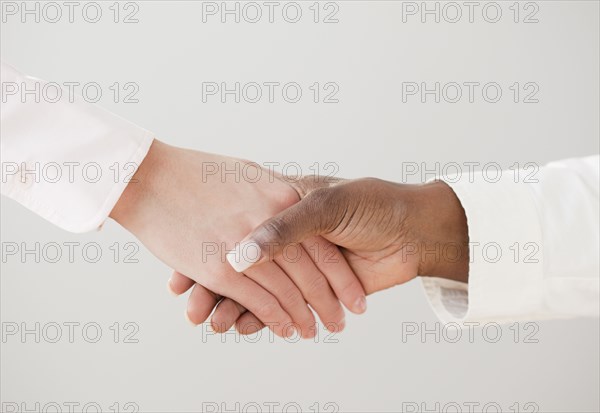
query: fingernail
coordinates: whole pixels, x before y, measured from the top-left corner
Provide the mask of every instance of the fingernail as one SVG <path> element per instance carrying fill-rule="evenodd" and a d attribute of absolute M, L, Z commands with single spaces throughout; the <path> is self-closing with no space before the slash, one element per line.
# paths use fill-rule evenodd
<path fill-rule="evenodd" d="M 239 244 L 231 251 L 226 254 L 227 260 L 234 269 L 235 271 L 240 272 L 244 271 L 260 260 L 261 254 L 260 246 L 255 242 L 250 240 Z"/>
<path fill-rule="evenodd" d="M 172 295 L 176 297 L 179 295 L 172 289 L 171 283 L 171 279 L 169 279 L 167 285 L 167 289 L 171 295 Z"/>
<path fill-rule="evenodd" d="M 331 332 L 331 333 L 335 333 L 340 332 L 344 329 L 345 325 L 345 317 L 338 323 L 328 323 L 326 326 L 327 330 Z"/>
<path fill-rule="evenodd" d="M 354 304 L 354 312 L 359 313 L 363 313 L 366 311 L 367 307 L 366 296 L 362 296 L 356 300 Z"/>
<path fill-rule="evenodd" d="M 216 333 L 219 333 L 217 322 L 216 324 L 215 322 L 211 320 L 210 325 L 212 331 Z"/>
<path fill-rule="evenodd" d="M 185 311 L 185 317 L 188 322 L 194 327 L 197 327 L 197 323 L 196 325 L 190 318 L 187 311 Z"/>

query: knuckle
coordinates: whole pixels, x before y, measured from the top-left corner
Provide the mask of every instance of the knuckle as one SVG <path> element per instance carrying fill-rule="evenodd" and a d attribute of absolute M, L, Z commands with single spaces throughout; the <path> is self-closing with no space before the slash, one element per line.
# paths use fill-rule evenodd
<path fill-rule="evenodd" d="M 300 292 L 295 288 L 287 288 L 283 293 L 283 302 L 288 304 L 291 307 L 302 304 L 306 304 Z"/>
<path fill-rule="evenodd" d="M 311 213 L 315 218 L 314 223 L 321 231 L 330 232 L 336 228 L 339 223 L 346 215 L 348 208 L 352 201 L 351 197 L 344 185 L 338 185 L 328 188 L 321 188 L 313 191 L 307 199 L 309 203 L 309 209 Z"/>
<path fill-rule="evenodd" d="M 262 225 L 262 227 L 258 230 L 256 234 L 255 239 L 260 246 L 264 250 L 267 246 L 283 242 L 285 240 L 288 233 L 287 223 L 280 217 L 274 217 Z"/>
<path fill-rule="evenodd" d="M 313 206 L 320 206 L 332 200 L 335 195 L 337 191 L 336 191 L 335 187 L 330 188 L 322 187 L 314 190 L 307 196 L 307 198 Z"/>
<path fill-rule="evenodd" d="M 302 177 L 295 183 L 294 187 L 301 199 L 305 197 L 315 188 L 317 181 L 318 177 L 315 175 L 307 175 Z"/>
<path fill-rule="evenodd" d="M 360 291 L 359 282 L 355 279 L 350 279 L 343 283 L 340 287 L 339 291 L 340 297 L 349 297 L 357 295 Z"/>
<path fill-rule="evenodd" d="M 256 315 L 261 319 L 266 321 L 273 320 L 279 311 L 279 305 L 274 301 L 270 300 L 263 303 L 258 306 Z"/>
<path fill-rule="evenodd" d="M 319 276 L 312 279 L 308 284 L 306 288 L 306 297 L 308 301 L 312 301 L 320 299 L 327 295 L 330 289 L 329 285 L 325 278 L 321 276 Z"/>

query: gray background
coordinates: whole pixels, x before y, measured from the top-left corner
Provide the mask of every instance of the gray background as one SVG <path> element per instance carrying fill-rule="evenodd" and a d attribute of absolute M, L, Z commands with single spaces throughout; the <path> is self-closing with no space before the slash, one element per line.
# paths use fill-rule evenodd
<path fill-rule="evenodd" d="M 401 1 L 341 1 L 336 24 L 315 23 L 307 13 L 297 24 L 287 23 L 276 13 L 276 23 L 221 23 L 217 16 L 203 23 L 201 2 L 138 2 L 137 24 L 113 23 L 109 14 L 96 24 L 87 23 L 76 13 L 74 23 L 22 22 L 11 16 L 1 29 L 1 59 L 32 75 L 57 82 L 137 82 L 139 103 L 115 103 L 107 96 L 99 104 L 150 130 L 170 144 L 268 162 L 299 162 L 305 172 L 314 163 L 336 162 L 342 177 L 374 176 L 400 181 L 402 162 L 497 162 L 506 168 L 516 162 L 546 162 L 554 159 L 599 153 L 599 3 L 595 1 L 539 1 L 538 24 L 513 23 L 508 3 L 502 2 L 502 21 L 492 25 L 476 14 L 474 23 L 421 22 L 416 16 L 403 23 Z M 554 321 L 538 323 L 537 343 L 513 342 L 512 330 L 505 326 L 500 342 L 490 343 L 477 332 L 474 342 L 437 342 L 433 337 L 402 339 L 402 323 L 422 323 L 433 329 L 437 323 L 418 282 L 370 296 L 368 313 L 361 317 L 349 316 L 345 333 L 327 339 L 322 329 L 318 342 L 288 343 L 264 334 L 254 343 L 229 334 L 223 342 L 202 327 L 192 328 L 184 318 L 185 300 L 172 298 L 164 289 L 170 270 L 141 247 L 137 263 L 112 262 L 109 245 L 136 240 L 112 221 L 99 232 L 80 235 L 65 233 L 8 199 L 1 198 L 2 242 L 99 242 L 106 257 L 92 265 L 77 255 L 74 263 L 23 262 L 13 258 L 1 264 L 1 321 L 5 323 L 99 323 L 103 337 L 97 344 L 85 342 L 79 327 L 71 344 L 64 337 L 57 343 L 13 336 L 1 343 L 1 401 L 20 403 L 97 403 L 108 412 L 111 405 L 132 402 L 142 411 L 200 411 L 210 403 L 219 403 L 218 410 L 252 408 L 251 402 L 268 412 L 268 402 L 295 403 L 305 411 L 324 409 L 329 401 L 341 411 L 400 411 L 408 401 L 439 409 L 456 402 L 467 412 L 466 403 L 498 403 L 504 410 L 533 401 L 541 411 L 599 411 L 599 320 Z M 222 103 L 215 99 L 202 103 L 200 85 L 204 82 L 300 82 L 306 95 L 297 105 L 279 99 L 274 103 Z M 475 103 L 422 103 L 415 99 L 402 103 L 400 86 L 405 82 L 499 82 L 506 94 L 498 104 L 485 103 L 479 94 Z M 339 104 L 311 103 L 307 87 L 314 82 L 337 82 Z M 536 104 L 513 103 L 507 86 L 515 82 L 536 82 L 540 88 Z M 136 322 L 138 343 L 114 343 L 110 325 Z M 309 13 L 311 3 L 302 3 L 303 12 Z M 103 3 L 103 13 L 109 13 L 109 3 Z"/>

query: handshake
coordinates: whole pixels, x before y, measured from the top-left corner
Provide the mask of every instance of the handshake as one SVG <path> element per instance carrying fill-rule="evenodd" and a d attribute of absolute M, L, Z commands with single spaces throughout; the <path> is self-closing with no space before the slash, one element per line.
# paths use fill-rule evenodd
<path fill-rule="evenodd" d="M 466 217 L 460 202 L 450 187 L 440 181 L 419 185 L 399 184 L 372 178 L 348 180 L 311 176 L 293 180 L 271 173 L 262 175 L 255 180 L 224 180 L 218 175 L 207 175 L 203 165 L 209 162 L 233 169 L 236 163 L 247 161 L 172 147 L 155 139 L 147 155 L 111 213 L 111 217 L 131 232 L 160 259 L 174 269 L 168 288 L 177 296 L 191 289 L 186 315 L 193 324 L 201 324 L 211 316 L 211 327 L 218 332 L 225 332 L 233 326 L 242 334 L 252 334 L 267 326 L 279 337 L 289 337 L 296 333 L 307 339 L 316 335 L 314 310 L 329 331 L 338 332 L 345 328 L 343 304 L 349 311 L 359 314 L 367 311 L 366 295 L 406 282 L 418 276 L 435 276 L 466 282 L 468 273 L 468 235 Z M 450 245 L 456 253 L 440 255 L 436 253 Z"/>

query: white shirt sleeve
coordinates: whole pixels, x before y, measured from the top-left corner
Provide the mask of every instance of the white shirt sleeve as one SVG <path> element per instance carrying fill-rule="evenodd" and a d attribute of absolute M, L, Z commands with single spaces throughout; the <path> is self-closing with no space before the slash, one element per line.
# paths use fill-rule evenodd
<path fill-rule="evenodd" d="M 144 158 L 153 140 L 151 133 L 115 115 L 92 104 L 82 102 L 54 83 L 50 84 L 35 78 L 24 75 L 2 62 L 1 69 L 2 99 L 0 109 L 0 155 L 2 168 L 1 193 L 15 200 L 42 217 L 68 231 L 83 232 L 98 228 L 106 219 L 127 185 L 130 178 Z"/>
<path fill-rule="evenodd" d="M 494 173 L 477 172 L 441 178 L 453 188 L 465 211 L 468 223 L 470 264 L 468 284 L 436 278 L 421 277 L 426 293 L 435 312 L 442 321 L 461 324 L 467 322 L 506 322 L 587 316 L 598 317 L 600 312 L 599 285 L 600 281 L 599 156 L 550 163 L 538 170 L 503 171 L 499 180 Z"/>

